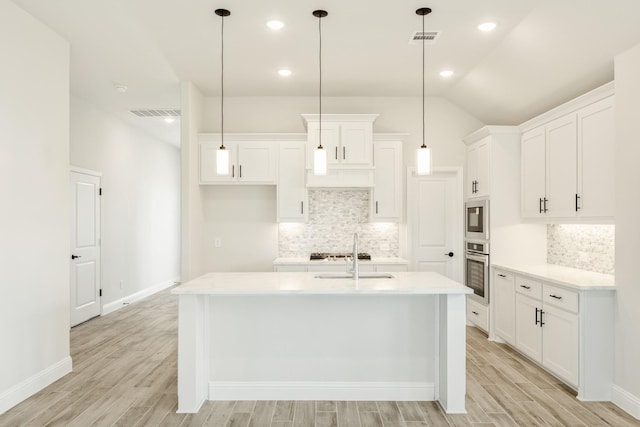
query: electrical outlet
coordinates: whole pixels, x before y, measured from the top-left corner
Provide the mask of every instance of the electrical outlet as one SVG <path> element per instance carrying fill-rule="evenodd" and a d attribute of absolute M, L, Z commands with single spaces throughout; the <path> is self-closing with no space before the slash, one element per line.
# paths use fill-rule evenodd
<path fill-rule="evenodd" d="M 216 237 L 214 240 L 214 247 L 216 248 L 220 248 L 222 245 L 222 241 L 220 237 Z"/>

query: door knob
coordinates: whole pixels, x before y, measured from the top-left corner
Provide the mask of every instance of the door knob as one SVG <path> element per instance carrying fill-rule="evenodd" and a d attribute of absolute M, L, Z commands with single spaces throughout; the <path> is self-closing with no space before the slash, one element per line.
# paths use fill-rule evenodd
<path fill-rule="evenodd" d="M 447 256 L 452 257 L 454 256 L 454 253 L 453 252 L 449 252 L 444 254 Z"/>
<path fill-rule="evenodd" d="M 82 256 L 73 255 L 72 253 L 71 258 L 72 259 L 80 258 Z"/>

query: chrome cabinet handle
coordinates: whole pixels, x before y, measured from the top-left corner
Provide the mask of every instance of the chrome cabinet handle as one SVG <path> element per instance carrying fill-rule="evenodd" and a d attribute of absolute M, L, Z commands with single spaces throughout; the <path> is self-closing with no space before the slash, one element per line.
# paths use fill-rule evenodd
<path fill-rule="evenodd" d="M 558 296 L 553 294 L 550 294 L 549 296 L 555 299 L 560 300 L 562 299 L 562 296 Z"/>

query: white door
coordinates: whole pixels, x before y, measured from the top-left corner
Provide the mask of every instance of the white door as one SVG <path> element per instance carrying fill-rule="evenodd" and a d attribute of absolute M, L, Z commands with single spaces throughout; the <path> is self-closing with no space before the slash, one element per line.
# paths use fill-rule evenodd
<path fill-rule="evenodd" d="M 521 166 L 522 170 L 521 177 L 522 181 L 521 185 L 522 197 L 522 217 L 533 218 L 543 216 L 543 198 L 546 197 L 545 192 L 545 178 L 546 152 L 544 127 L 542 126 L 525 133 L 522 137 L 521 147 L 522 151 Z"/>
<path fill-rule="evenodd" d="M 547 150 L 546 165 L 546 181 L 547 187 L 546 192 L 548 201 L 546 206 L 548 210 L 547 215 L 553 217 L 576 217 L 575 202 L 575 197 L 577 189 L 577 141 L 576 118 L 574 113 L 553 121 L 546 126 L 546 146 Z"/>
<path fill-rule="evenodd" d="M 516 306 L 515 311 L 516 320 L 515 329 L 515 336 L 516 348 L 537 362 L 542 363 L 542 329 L 539 322 L 541 316 L 540 311 L 541 302 L 516 292 L 515 301 Z"/>
<path fill-rule="evenodd" d="M 100 284 L 100 176 L 72 171 L 70 180 L 71 194 L 71 237 L 70 271 L 71 327 L 101 314 Z"/>
<path fill-rule="evenodd" d="M 418 176 L 413 174 L 413 170 L 409 171 L 407 180 L 408 214 L 408 238 L 411 251 L 411 271 L 432 271 L 437 272 L 459 282 L 463 282 L 463 262 L 464 258 L 463 247 L 463 191 L 461 179 L 461 169 L 434 170 L 433 174 L 428 176 Z"/>

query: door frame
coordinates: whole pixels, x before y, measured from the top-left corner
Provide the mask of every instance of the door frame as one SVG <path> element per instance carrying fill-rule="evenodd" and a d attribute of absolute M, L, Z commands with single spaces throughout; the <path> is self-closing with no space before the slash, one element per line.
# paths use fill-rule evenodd
<path fill-rule="evenodd" d="M 102 289 L 102 270 L 103 272 L 102 263 L 102 200 L 99 196 L 98 203 L 99 221 L 98 228 L 99 232 L 98 245 L 98 256 L 96 257 L 99 261 L 100 266 L 98 279 L 99 281 L 99 288 Z M 100 179 L 100 190 L 102 187 L 102 172 L 97 171 L 72 165 L 70 165 L 69 173 L 73 172 L 96 177 Z M 102 297 L 99 293 L 98 300 L 99 298 L 100 316 L 104 315 L 104 306 Z M 69 249 L 69 253 L 73 252 L 71 246 Z M 71 282 L 69 282 L 69 289 L 71 289 Z"/>
<path fill-rule="evenodd" d="M 407 170 L 407 239 L 407 250 L 411 270 L 416 270 L 416 263 L 414 257 L 413 242 L 413 233 L 415 225 L 411 221 L 412 216 L 409 210 L 416 195 L 411 184 L 411 179 L 422 179 L 426 180 L 440 176 L 443 174 L 451 175 L 455 179 L 453 201 L 454 199 L 453 214 L 456 222 L 460 226 L 454 227 L 453 246 L 453 251 L 461 256 L 456 257 L 454 261 L 454 272 L 455 280 L 461 283 L 464 282 L 464 199 L 463 167 L 433 167 L 431 175 L 418 176 L 415 172 L 415 167 L 408 167 Z"/>

